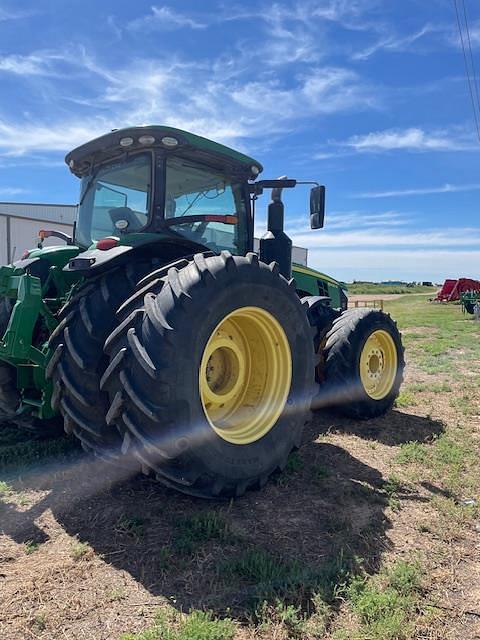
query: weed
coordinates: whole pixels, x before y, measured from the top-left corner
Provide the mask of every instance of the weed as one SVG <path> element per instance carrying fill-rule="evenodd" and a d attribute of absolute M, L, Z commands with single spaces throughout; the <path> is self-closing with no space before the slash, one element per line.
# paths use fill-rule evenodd
<path fill-rule="evenodd" d="M 116 531 L 120 533 L 126 534 L 137 539 L 143 535 L 145 522 L 141 517 L 135 516 L 130 517 L 123 515 L 118 520 L 115 527 Z"/>
<path fill-rule="evenodd" d="M 314 638 L 324 638 L 333 615 L 333 608 L 327 603 L 326 603 L 320 595 L 315 593 L 312 597 L 312 604 L 313 610 L 305 626 L 307 635 Z"/>
<path fill-rule="evenodd" d="M 119 588 L 111 590 L 108 597 L 110 602 L 119 601 L 120 601 L 126 598 L 127 596 L 125 589 L 123 587 L 119 587 Z"/>
<path fill-rule="evenodd" d="M 127 634 L 122 636 L 120 640 L 232 640 L 235 634 L 235 624 L 230 618 L 220 619 L 216 618 L 208 612 L 194 610 L 189 615 L 184 615 L 161 611 L 157 614 L 154 626 L 150 629 L 138 634 Z"/>
<path fill-rule="evenodd" d="M 46 613 L 39 613 L 34 616 L 32 623 L 32 626 L 37 629 L 36 630 L 40 632 L 45 630 L 47 626 L 47 617 Z"/>
<path fill-rule="evenodd" d="M 401 445 L 399 453 L 396 456 L 395 461 L 400 464 L 417 463 L 425 462 L 428 454 L 426 446 L 416 441 L 411 441 Z"/>
<path fill-rule="evenodd" d="M 383 488 L 388 498 L 388 504 L 390 508 L 394 511 L 399 511 L 401 508 L 401 503 L 399 495 L 404 489 L 402 482 L 395 476 L 391 476 L 384 482 Z"/>
<path fill-rule="evenodd" d="M 10 486 L 7 482 L 4 481 L 0 481 L 0 496 L 10 494 L 12 490 Z"/>
<path fill-rule="evenodd" d="M 223 540 L 226 536 L 228 528 L 224 518 L 219 513 L 211 511 L 187 516 L 177 520 L 177 532 L 174 542 L 174 546 L 177 552 L 185 554 L 190 554 L 194 552 L 198 543 L 216 539 Z"/>
<path fill-rule="evenodd" d="M 319 483 L 322 483 L 330 474 L 329 470 L 324 467 L 319 465 L 315 465 L 312 470 L 312 476 L 315 481 Z"/>
<path fill-rule="evenodd" d="M 315 592 L 326 602 L 334 601 L 343 588 L 348 579 L 353 562 L 341 554 L 321 567 L 314 567 L 306 566 L 295 560 L 285 560 L 275 555 L 261 549 L 250 549 L 239 556 L 226 562 L 220 569 L 221 573 L 229 579 L 237 577 L 251 586 L 248 590 L 251 601 L 257 604 L 264 600 L 274 602 L 279 598 L 284 598 L 293 603 L 300 603 L 311 598 Z"/>
<path fill-rule="evenodd" d="M 353 610 L 358 617 L 366 637 L 372 640 L 401 640 L 411 637 L 412 623 L 420 588 L 420 573 L 417 563 L 413 564 L 401 561 L 388 571 L 374 578 L 355 577 L 346 591 Z"/>
<path fill-rule="evenodd" d="M 432 504 L 440 513 L 443 517 L 443 520 L 456 527 L 463 526 L 478 517 L 479 509 L 476 505 L 467 505 L 459 504 L 452 498 L 441 496 L 434 496 L 432 499 Z"/>
<path fill-rule="evenodd" d="M 68 455 L 79 450 L 79 442 L 74 438 L 61 437 L 59 438 L 40 440 L 27 440 L 23 442 L 19 439 L 8 445 L 4 445 L 0 447 L 0 471 L 15 470 L 16 473 L 23 468 L 42 462 L 50 458 L 54 458 L 57 460 L 64 458 Z"/>
<path fill-rule="evenodd" d="M 161 547 L 158 551 L 156 555 L 156 562 L 158 569 L 162 570 L 163 569 L 167 569 L 170 565 L 172 554 L 170 547 Z"/>
<path fill-rule="evenodd" d="M 29 540 L 24 543 L 24 549 L 26 554 L 28 555 L 32 554 L 36 551 L 37 551 L 40 545 L 38 542 L 35 542 L 31 540 Z"/>
<path fill-rule="evenodd" d="M 466 451 L 464 447 L 458 444 L 451 438 L 447 436 L 441 436 L 436 440 L 433 452 L 434 461 L 442 465 L 456 465 L 454 466 L 462 465 L 466 456 Z"/>
<path fill-rule="evenodd" d="M 70 556 L 76 561 L 77 561 L 90 555 L 93 553 L 91 547 L 87 543 L 81 542 L 77 542 L 72 545 Z"/>
<path fill-rule="evenodd" d="M 279 486 L 284 487 L 288 486 L 291 479 L 301 471 L 304 467 L 304 462 L 303 460 L 297 451 L 291 453 L 289 457 L 286 465 L 284 469 L 281 474 L 276 477 L 276 482 Z"/>
<path fill-rule="evenodd" d="M 411 406 L 415 406 L 418 404 L 413 394 L 406 390 L 402 390 L 399 394 L 395 402 L 395 406 L 399 408 Z"/>
<path fill-rule="evenodd" d="M 265 600 L 255 609 L 255 617 L 259 624 L 260 630 L 267 634 L 272 627 L 279 626 L 284 628 L 288 634 L 288 638 L 298 638 L 302 636 L 305 629 L 305 615 L 299 607 L 277 600 L 272 605 Z"/>

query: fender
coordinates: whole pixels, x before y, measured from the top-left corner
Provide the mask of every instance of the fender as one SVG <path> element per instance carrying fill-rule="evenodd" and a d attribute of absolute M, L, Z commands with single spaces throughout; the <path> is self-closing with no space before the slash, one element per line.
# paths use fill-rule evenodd
<path fill-rule="evenodd" d="M 301 298 L 301 302 L 306 306 L 306 312 L 310 325 L 320 331 L 329 326 L 333 320 L 340 316 L 341 312 L 331 307 L 331 298 L 326 296 L 306 296 Z"/>
<path fill-rule="evenodd" d="M 120 239 L 112 237 L 112 240 L 118 240 L 119 245 L 106 249 L 100 249 L 95 246 L 75 257 L 72 257 L 63 269 L 67 272 L 76 272 L 85 278 L 89 278 L 119 267 L 129 262 L 147 258 L 160 258 L 165 264 L 183 257 L 210 250 L 209 248 L 178 236 L 151 234 L 142 234 L 140 243 L 136 237 Z"/>

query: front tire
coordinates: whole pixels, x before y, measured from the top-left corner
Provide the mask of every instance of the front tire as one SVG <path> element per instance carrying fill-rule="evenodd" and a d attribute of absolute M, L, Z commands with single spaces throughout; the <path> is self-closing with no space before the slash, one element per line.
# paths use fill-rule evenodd
<path fill-rule="evenodd" d="M 334 322 L 328 334 L 324 350 L 325 372 L 325 386 L 320 388 L 320 402 L 333 405 L 344 414 L 355 419 L 368 419 L 381 416 L 391 409 L 398 394 L 402 382 L 405 363 L 401 336 L 396 324 L 389 315 L 380 310 L 363 308 L 347 310 Z"/>
<path fill-rule="evenodd" d="M 206 257 L 199 253 L 187 266 L 178 270 L 173 267 L 161 281 L 153 282 L 149 293 L 126 304 L 131 313 L 107 341 L 106 348 L 111 360 L 101 385 L 108 390 L 111 404 L 107 419 L 116 423 L 123 436 L 123 453 L 133 453 L 146 473 L 152 473 L 165 484 L 183 492 L 203 497 L 240 495 L 248 488 L 263 485 L 275 470 L 284 466 L 292 449 L 300 445 L 303 427 L 308 416 L 314 385 L 314 357 L 311 333 L 305 311 L 293 288 L 278 272 L 277 265 L 260 263 L 255 253 L 242 257 L 223 252 L 220 256 Z"/>

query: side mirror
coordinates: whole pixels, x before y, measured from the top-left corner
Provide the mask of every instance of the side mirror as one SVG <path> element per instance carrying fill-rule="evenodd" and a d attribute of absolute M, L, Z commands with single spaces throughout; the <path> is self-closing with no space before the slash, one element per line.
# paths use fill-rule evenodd
<path fill-rule="evenodd" d="M 311 229 L 318 229 L 323 228 L 325 215 L 325 186 L 318 186 L 311 189 L 310 196 L 310 223 Z"/>

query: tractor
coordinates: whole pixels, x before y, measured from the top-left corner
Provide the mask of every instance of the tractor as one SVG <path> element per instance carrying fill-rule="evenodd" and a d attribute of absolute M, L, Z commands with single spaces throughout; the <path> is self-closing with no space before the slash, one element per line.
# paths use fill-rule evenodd
<path fill-rule="evenodd" d="M 302 433 L 311 411 L 333 406 L 355 420 L 379 417 L 391 409 L 402 382 L 404 359 L 400 333 L 391 317 L 378 309 L 347 309 L 347 299 L 338 282 L 315 271 L 292 263 L 292 241 L 285 233 L 282 191 L 302 184 L 293 179 L 260 180 L 261 163 L 226 146 L 188 132 L 160 125 L 116 129 L 73 150 L 65 158 L 70 171 L 81 180 L 80 200 L 73 238 L 53 230 L 41 230 L 39 247 L 25 252 L 20 261 L 0 268 L 0 420 L 41 432 L 60 419 L 66 433 L 78 437 L 84 449 L 109 464 L 138 469 L 179 491 L 204 498 L 240 496 L 247 490 L 263 486 L 272 474 L 284 468 L 292 450 L 301 445 Z M 265 190 L 271 190 L 267 230 L 256 253 L 252 250 L 255 203 Z M 317 230 L 324 226 L 325 188 L 314 182 L 310 192 L 310 227 Z M 42 246 L 47 237 L 57 237 L 65 244 Z"/>

